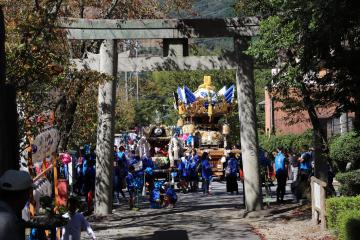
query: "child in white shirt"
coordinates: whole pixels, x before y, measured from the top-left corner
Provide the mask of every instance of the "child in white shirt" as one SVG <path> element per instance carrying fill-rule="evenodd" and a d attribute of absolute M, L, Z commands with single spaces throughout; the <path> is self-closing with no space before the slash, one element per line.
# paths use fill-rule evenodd
<path fill-rule="evenodd" d="M 68 214 L 69 220 L 66 226 L 63 227 L 61 240 L 80 240 L 81 235 L 81 231 L 82 231 L 86 230 L 89 236 L 91 236 L 93 240 L 97 239 L 96 238 L 94 233 L 88 222 L 85 218 L 82 213 L 80 213 L 76 212 L 77 208 L 77 199 L 75 198 L 70 198 L 69 201 L 69 212 Z"/>

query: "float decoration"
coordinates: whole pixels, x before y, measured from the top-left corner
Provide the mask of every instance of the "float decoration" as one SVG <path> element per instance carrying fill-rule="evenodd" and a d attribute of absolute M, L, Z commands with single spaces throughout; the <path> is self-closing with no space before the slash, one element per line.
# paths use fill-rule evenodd
<path fill-rule="evenodd" d="M 217 92 L 215 92 L 215 88 L 212 84 L 211 77 L 209 76 L 204 76 L 204 83 L 199 86 L 197 90 L 193 93 L 186 85 L 182 88 L 178 86 L 176 93 L 174 92 L 176 109 L 178 110 L 178 114 L 183 118 L 197 116 L 208 115 L 210 123 L 214 116 L 222 116 L 232 111 L 232 105 L 234 97 L 235 90 L 235 86 L 233 85 L 228 88 L 225 86 Z"/>

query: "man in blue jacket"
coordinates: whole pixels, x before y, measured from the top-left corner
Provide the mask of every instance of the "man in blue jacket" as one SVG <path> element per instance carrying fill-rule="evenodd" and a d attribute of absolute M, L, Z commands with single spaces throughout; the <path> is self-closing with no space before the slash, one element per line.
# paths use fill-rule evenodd
<path fill-rule="evenodd" d="M 192 191 L 196 192 L 198 187 L 198 181 L 199 183 L 198 176 L 197 167 L 199 163 L 199 157 L 197 154 L 196 149 L 192 149 L 191 154 L 188 161 L 189 163 L 189 175 L 190 187 L 191 191 Z"/>
<path fill-rule="evenodd" d="M 205 194 L 209 194 L 209 189 L 210 183 L 212 176 L 212 169 L 209 160 L 209 154 L 206 152 L 205 151 L 202 155 L 201 160 L 201 170 L 203 182 L 203 193 Z"/>
<path fill-rule="evenodd" d="M 226 174 L 226 188 L 228 193 L 229 191 L 232 195 L 235 191 L 238 195 L 239 193 L 238 191 L 237 176 L 239 172 L 239 167 L 237 159 L 235 158 L 235 154 L 231 152 L 229 153 L 229 157 L 227 161 L 227 164 L 225 172 Z"/>
<path fill-rule="evenodd" d="M 309 151 L 308 150 L 308 146 L 304 144 L 301 148 L 301 155 L 298 159 L 299 163 L 299 177 L 296 192 L 296 197 L 298 202 L 303 196 L 305 191 L 310 188 L 309 178 L 311 174 L 312 169 L 311 160 L 311 155 Z"/>
<path fill-rule="evenodd" d="M 277 184 L 278 184 L 276 192 L 277 192 L 277 202 L 283 202 L 284 197 L 285 193 L 287 176 L 287 171 L 288 163 L 286 158 L 284 154 L 283 153 L 283 149 L 280 145 L 277 149 L 278 152 L 275 158 L 275 171 L 277 180 Z"/>

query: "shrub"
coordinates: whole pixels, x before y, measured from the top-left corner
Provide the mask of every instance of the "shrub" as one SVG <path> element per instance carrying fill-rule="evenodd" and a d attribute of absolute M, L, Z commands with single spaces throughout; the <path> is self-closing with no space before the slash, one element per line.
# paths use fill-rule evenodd
<path fill-rule="evenodd" d="M 356 210 L 360 209 L 360 195 L 359 195 L 355 197 L 338 197 L 326 199 L 326 205 L 327 223 L 329 228 L 334 229 L 338 226 L 338 215 L 342 212 L 349 210 Z"/>
<path fill-rule="evenodd" d="M 360 168 L 360 135 L 355 132 L 351 132 L 344 134 L 334 138 L 332 140 L 329 147 L 330 149 L 330 157 L 334 162 L 340 171 L 344 171 L 347 163 L 350 162 L 352 163 L 352 169 L 356 169 Z"/>
<path fill-rule="evenodd" d="M 336 180 L 340 182 L 341 184 L 340 190 L 341 194 L 348 196 L 354 196 L 360 194 L 360 170 L 356 170 L 352 171 L 343 173 L 338 173 L 336 176 Z"/>
<path fill-rule="evenodd" d="M 343 212 L 339 214 L 338 218 L 338 222 L 339 224 L 337 229 L 338 237 L 339 240 L 354 240 L 359 239 L 360 233 L 360 210 L 349 210 Z"/>
<path fill-rule="evenodd" d="M 312 141 L 312 136 L 311 131 L 308 131 L 304 133 L 299 135 L 292 134 L 286 135 L 280 135 L 276 136 L 272 135 L 270 137 L 266 135 L 261 134 L 260 136 L 259 134 L 259 146 L 268 152 L 271 152 L 275 150 L 278 146 L 282 146 L 285 148 L 290 149 L 290 148 L 296 151 L 299 151 L 304 144 L 311 145 Z"/>

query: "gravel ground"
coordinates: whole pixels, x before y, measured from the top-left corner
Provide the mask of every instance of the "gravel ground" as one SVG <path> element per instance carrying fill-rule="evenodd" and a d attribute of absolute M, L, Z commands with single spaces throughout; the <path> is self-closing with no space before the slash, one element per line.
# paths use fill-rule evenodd
<path fill-rule="evenodd" d="M 335 239 L 329 231 L 321 231 L 319 225 L 314 225 L 311 220 L 311 206 L 307 205 L 303 206 L 291 206 L 291 204 L 286 206 L 276 206 L 272 208 L 278 208 L 281 213 L 272 215 L 255 220 L 251 220 L 251 225 L 255 228 L 257 233 L 261 235 L 262 239 L 273 240 L 333 240 Z"/>
<path fill-rule="evenodd" d="M 141 202 L 139 211 L 129 211 L 126 202 L 116 205 L 112 215 L 104 218 L 89 217 L 90 222 L 96 234 L 98 239 L 141 240 L 157 239 L 176 240 L 226 239 L 271 240 L 335 240 L 328 231 L 321 232 L 319 226 L 314 226 L 311 222 L 311 212 L 309 206 L 302 206 L 292 203 L 293 199 L 288 183 L 285 204 L 280 205 L 276 204 L 275 190 L 276 186 L 271 187 L 270 196 L 264 196 L 264 201 L 270 203 L 267 209 L 257 212 L 246 214 L 243 204 L 242 186 L 239 182 L 240 195 L 230 195 L 225 192 L 225 182 L 213 182 L 212 196 L 204 196 L 200 193 L 190 193 L 186 194 L 178 193 L 179 201 L 175 209 L 150 209 L 147 201 Z M 82 239 L 88 239 L 85 232 Z"/>
<path fill-rule="evenodd" d="M 94 230 L 98 239 L 141 240 L 148 240 L 152 239 L 161 240 L 223 240 L 228 239 L 235 240 L 239 239 L 250 240 L 261 240 L 260 236 L 255 233 L 253 227 L 243 219 L 241 214 L 243 207 L 243 200 L 242 195 L 230 195 L 225 192 L 225 182 L 214 182 L 212 188 L 212 195 L 208 196 L 204 196 L 201 192 L 184 194 L 178 192 L 178 202 L 175 208 L 171 209 L 150 209 L 147 201 L 140 202 L 140 211 L 134 211 L 128 210 L 128 205 L 124 202 L 119 205 L 116 205 L 112 215 L 105 218 L 101 218 L 89 217 L 90 223 Z M 86 233 L 82 233 L 83 239 L 87 239 Z"/>

